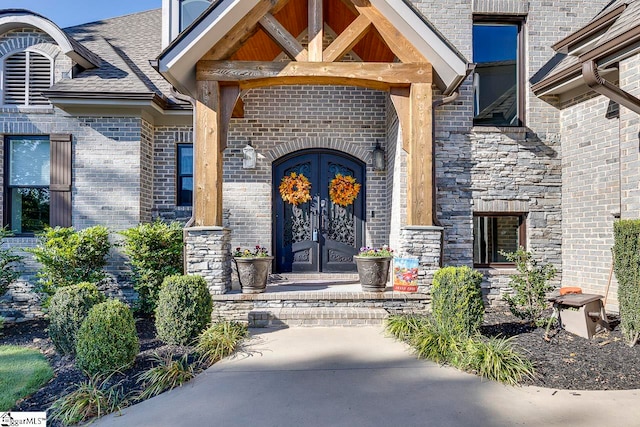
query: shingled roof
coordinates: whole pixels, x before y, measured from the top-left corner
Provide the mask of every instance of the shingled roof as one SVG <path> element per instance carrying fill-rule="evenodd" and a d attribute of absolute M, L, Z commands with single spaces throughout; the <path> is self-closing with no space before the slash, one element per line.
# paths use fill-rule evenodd
<path fill-rule="evenodd" d="M 149 60 L 154 58 L 161 52 L 162 9 L 156 9 L 89 23 L 63 29 L 63 31 L 99 58 L 98 67 L 82 71 L 70 79 L 62 80 L 51 88 L 50 92 L 58 94 L 73 94 L 80 95 L 84 93 L 111 95 L 115 97 L 122 94 L 148 95 L 162 100 L 166 107 L 185 105 L 171 94 L 171 85 L 155 70 L 149 64 Z"/>

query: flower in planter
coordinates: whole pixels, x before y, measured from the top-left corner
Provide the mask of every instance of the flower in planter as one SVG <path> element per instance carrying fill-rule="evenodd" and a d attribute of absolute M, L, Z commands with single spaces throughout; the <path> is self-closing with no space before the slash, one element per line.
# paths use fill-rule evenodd
<path fill-rule="evenodd" d="M 361 247 L 358 256 L 363 257 L 394 257 L 393 250 L 388 245 L 384 245 L 379 248 L 365 247 Z"/>
<path fill-rule="evenodd" d="M 244 249 L 244 250 L 239 247 L 236 248 L 233 254 L 233 257 L 238 258 L 251 258 L 256 257 L 260 258 L 269 256 L 268 250 L 260 245 L 256 245 L 253 250 L 248 249 Z"/>

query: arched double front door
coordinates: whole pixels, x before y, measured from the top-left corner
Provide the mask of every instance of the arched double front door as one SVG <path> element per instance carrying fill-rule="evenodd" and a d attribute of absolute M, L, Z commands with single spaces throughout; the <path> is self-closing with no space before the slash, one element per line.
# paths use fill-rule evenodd
<path fill-rule="evenodd" d="M 274 234 L 276 266 L 277 272 L 355 272 L 355 265 L 352 258 L 363 244 L 365 203 L 365 165 L 357 159 L 340 152 L 329 150 L 304 150 L 286 157 L 275 163 L 273 172 L 275 212 L 276 217 Z M 292 174 L 303 175 L 311 182 L 310 201 L 296 205 L 284 201 L 279 190 L 283 178 Z M 353 203 L 344 206 L 334 203 L 329 193 L 330 183 L 338 175 L 355 177 L 355 183 L 360 184 L 360 189 Z"/>

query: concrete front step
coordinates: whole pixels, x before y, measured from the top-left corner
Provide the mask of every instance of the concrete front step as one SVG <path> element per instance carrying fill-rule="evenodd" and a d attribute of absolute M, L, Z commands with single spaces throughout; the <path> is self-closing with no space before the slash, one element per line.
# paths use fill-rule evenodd
<path fill-rule="evenodd" d="M 384 308 L 364 307 L 286 307 L 284 308 L 255 308 L 248 312 L 248 323 L 250 327 L 272 327 L 295 326 L 368 326 L 381 325 L 389 314 Z"/>

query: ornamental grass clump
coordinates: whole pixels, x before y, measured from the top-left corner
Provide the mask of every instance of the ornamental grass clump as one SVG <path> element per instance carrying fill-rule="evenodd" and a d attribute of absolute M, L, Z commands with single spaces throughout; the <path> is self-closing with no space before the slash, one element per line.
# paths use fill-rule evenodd
<path fill-rule="evenodd" d="M 50 409 L 53 420 L 57 420 L 65 426 L 73 425 L 99 417 L 103 416 L 116 411 L 120 411 L 122 407 L 126 406 L 127 397 L 119 383 L 114 385 L 109 385 L 111 377 L 102 378 L 100 375 L 92 375 L 88 381 L 81 382 L 78 388 L 57 400 L 53 404 Z"/>
<path fill-rule="evenodd" d="M 58 289 L 50 301 L 49 308 L 49 335 L 57 350 L 62 354 L 71 355 L 75 354 L 77 333 L 92 307 L 105 301 L 105 297 L 94 284 L 86 282 Z"/>
<path fill-rule="evenodd" d="M 429 322 L 429 317 L 424 315 L 409 314 L 411 315 L 393 315 L 388 317 L 385 321 L 385 325 L 387 332 L 397 339 L 406 342 L 410 342 L 413 337 Z"/>
<path fill-rule="evenodd" d="M 640 335 L 640 220 L 619 220 L 614 223 L 614 242 L 613 253 L 615 274 L 618 281 L 618 296 L 620 315 L 620 325 L 626 341 L 631 347 L 636 344 Z"/>
<path fill-rule="evenodd" d="M 139 351 L 139 342 L 132 313 L 128 306 L 117 300 L 111 299 L 92 307 L 77 333 L 76 354 L 76 363 L 79 369 L 85 371 L 90 375 L 100 374 L 107 375 L 119 370 L 125 369 L 132 365 Z"/>
<path fill-rule="evenodd" d="M 249 336 L 248 329 L 246 325 L 233 321 L 222 321 L 214 324 L 199 335 L 195 350 L 199 354 L 201 362 L 209 366 L 233 353 L 238 347 L 242 340 Z"/>
<path fill-rule="evenodd" d="M 143 390 L 137 398 L 138 401 L 142 401 L 160 394 L 165 391 L 170 390 L 183 384 L 191 380 L 195 375 L 193 366 L 188 361 L 188 353 L 179 358 L 175 359 L 173 354 L 169 353 L 164 356 L 154 353 L 151 358 L 156 364 L 151 368 L 141 373 L 137 378 L 137 382 L 142 384 Z"/>
<path fill-rule="evenodd" d="M 484 307 L 481 288 L 483 277 L 481 273 L 466 266 L 459 267 L 447 267 L 439 269 L 434 276 L 431 290 L 433 318 L 437 324 L 447 329 L 451 334 L 463 337 L 469 337 L 476 334 L 483 321 L 484 313 Z"/>
<path fill-rule="evenodd" d="M 535 371 L 532 363 L 515 351 L 511 342 L 511 338 L 507 339 L 492 337 L 486 340 L 479 339 L 469 340 L 465 364 L 479 375 L 479 376 L 510 385 L 517 385 L 526 379 L 534 377 Z"/>
<path fill-rule="evenodd" d="M 170 276 L 165 279 L 159 293 L 155 324 L 158 338 L 167 344 L 186 345 L 191 343 L 211 321 L 212 300 L 204 279 L 199 276 Z"/>

